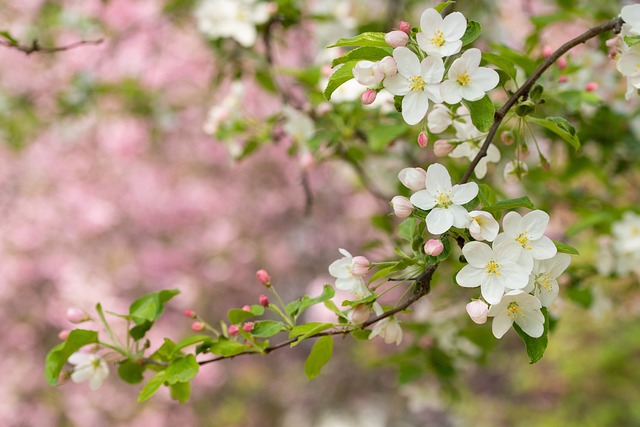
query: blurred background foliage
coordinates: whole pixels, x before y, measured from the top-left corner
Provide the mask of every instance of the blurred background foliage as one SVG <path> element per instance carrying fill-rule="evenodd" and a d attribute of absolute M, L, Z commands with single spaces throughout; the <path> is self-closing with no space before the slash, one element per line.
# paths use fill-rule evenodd
<path fill-rule="evenodd" d="M 626 211 L 640 212 L 638 101 L 624 102 L 624 84 L 608 54 L 606 36 L 570 53 L 566 69 L 553 68 L 540 82 L 545 88 L 535 116 L 563 116 L 576 127 L 583 145 L 579 151 L 535 128 L 536 140 L 552 166 L 543 171 L 532 138 L 527 135 L 529 174 L 520 182 L 503 184 L 502 168 L 515 154 L 515 147 L 498 144 L 504 158 L 485 178 L 508 196 L 527 195 L 553 218 L 550 234 L 579 248 L 552 315 L 558 316 L 544 360 L 531 367 L 514 333 L 496 343 L 488 325 L 474 326 L 463 311 L 470 294 L 452 283 L 459 264 L 437 271 L 433 295 L 414 307 L 413 315 L 404 317 L 405 340 L 399 350 L 377 342 L 337 341 L 333 360 L 313 383 L 306 382 L 302 365 L 311 343 L 265 357 L 242 358 L 205 367 L 195 383 L 191 401 L 182 407 L 163 394 L 143 404 L 135 404 L 137 389 L 111 377 L 100 391 L 88 394 L 83 384 L 48 388 L 42 374 L 44 353 L 55 344 L 58 330 L 71 327 L 62 316 L 69 305 L 89 310 L 97 300 L 117 311 L 143 293 L 167 287 L 179 287 L 184 293 L 172 303 L 155 337 L 158 346 L 163 334 L 179 338 L 189 333 L 189 322 L 178 313 L 189 307 L 210 320 L 222 317 L 229 308 L 255 303 L 261 291 L 253 276 L 257 268 L 268 268 L 280 292 L 292 299 L 306 293 L 316 294 L 330 279 L 326 270 L 340 246 L 375 259 L 389 257 L 395 240 L 388 235 L 396 224 L 387 201 L 406 191 L 394 177 L 402 167 L 426 166 L 436 160 L 430 148 L 421 150 L 415 142 L 419 128 L 407 129 L 388 98 L 373 108 L 363 108 L 358 98 L 363 89 L 346 89 L 329 105 L 321 94 L 333 57 L 324 48 L 338 39 L 365 31 L 389 31 L 401 18 L 417 26 L 421 11 L 436 4 L 420 1 L 276 1 L 277 17 L 259 27 L 261 35 L 254 48 L 242 48 L 231 39 L 209 40 L 197 31 L 192 0 L 63 0 L 8 0 L 0 4 L 0 29 L 24 45 L 59 46 L 81 40 L 104 40 L 101 44 L 50 54 L 0 49 L 0 208 L 4 217 L 0 227 L 0 317 L 5 325 L 1 345 L 0 421 L 6 426 L 347 426 L 640 426 L 638 356 L 640 352 L 640 296 L 637 276 L 599 276 L 599 240 Z M 555 48 L 599 21 L 618 15 L 622 4 L 606 1 L 460 1 L 453 7 L 484 26 L 477 45 L 490 52 L 523 52 L 518 64 L 523 70 L 541 61 L 543 45 Z M 204 128 L 210 107 L 221 104 L 236 79 L 242 81 L 245 92 L 236 109 L 212 130 Z M 313 129 L 298 138 L 288 123 L 303 121 L 310 117 Z M 450 159 L 446 167 L 460 177 L 468 164 Z M 309 313 L 309 320 L 326 318 L 321 310 Z M 597 91 L 584 90 L 587 82 L 598 82 Z M 506 100 L 505 92 L 495 91 L 497 103 Z"/>

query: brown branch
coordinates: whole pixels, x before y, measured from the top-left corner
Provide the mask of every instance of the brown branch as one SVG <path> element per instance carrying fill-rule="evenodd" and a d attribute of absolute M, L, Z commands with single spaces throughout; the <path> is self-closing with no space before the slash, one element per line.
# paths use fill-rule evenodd
<path fill-rule="evenodd" d="M 34 40 L 31 45 L 24 45 L 14 41 L 8 41 L 0 40 L 0 46 L 4 46 L 8 48 L 12 48 L 20 51 L 27 55 L 30 55 L 34 53 L 48 53 L 48 54 L 66 51 L 87 45 L 98 45 L 103 43 L 104 39 L 99 39 L 95 40 L 84 40 L 72 43 L 68 45 L 49 47 L 41 47 L 38 40 Z"/>
<path fill-rule="evenodd" d="M 561 46 L 542 62 L 530 77 L 525 82 L 507 101 L 500 109 L 495 112 L 493 123 L 480 150 L 465 172 L 459 184 L 467 182 L 480 160 L 487 155 L 487 151 L 508 111 L 521 99 L 526 100 L 530 91 L 536 82 L 548 68 L 552 66 L 559 58 L 574 47 L 587 41 L 601 34 L 612 30 L 617 33 L 619 33 L 624 22 L 622 18 L 618 17 L 592 28 L 575 38 L 567 42 Z"/>

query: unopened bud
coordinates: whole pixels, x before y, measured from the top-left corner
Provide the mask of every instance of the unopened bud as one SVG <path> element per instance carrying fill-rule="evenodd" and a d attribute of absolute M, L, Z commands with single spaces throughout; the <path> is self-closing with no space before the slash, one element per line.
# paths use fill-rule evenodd
<path fill-rule="evenodd" d="M 559 77 L 558 80 L 559 83 L 566 83 L 568 81 L 568 77 L 564 75 L 563 75 Z"/>
<path fill-rule="evenodd" d="M 228 328 L 228 332 L 231 337 L 239 335 L 239 329 L 237 325 L 230 325 Z"/>
<path fill-rule="evenodd" d="M 502 143 L 507 146 L 512 145 L 514 142 L 514 136 L 512 132 L 507 130 L 505 130 L 500 134 L 500 138 Z"/>
<path fill-rule="evenodd" d="M 477 324 L 482 324 L 486 323 L 489 309 L 487 304 L 484 301 L 476 300 L 471 302 L 466 305 L 466 310 L 473 322 Z"/>
<path fill-rule="evenodd" d="M 376 91 L 372 89 L 367 89 L 361 96 L 361 100 L 363 105 L 368 105 L 372 104 L 375 100 L 377 96 L 377 91 Z"/>
<path fill-rule="evenodd" d="M 559 57 L 556 63 L 558 69 L 563 70 L 567 67 L 567 59 L 564 57 Z"/>
<path fill-rule="evenodd" d="M 367 258 L 363 256 L 357 256 L 352 259 L 352 262 L 350 268 L 352 275 L 356 277 L 360 277 L 366 275 L 369 270 L 371 266 L 371 262 Z"/>
<path fill-rule="evenodd" d="M 193 322 L 191 326 L 191 328 L 192 330 L 197 332 L 201 331 L 205 329 L 205 323 L 203 322 Z"/>
<path fill-rule="evenodd" d="M 402 47 L 406 45 L 408 41 L 408 34 L 405 32 L 399 30 L 395 30 L 388 33 L 384 36 L 385 40 L 390 46 L 395 48 Z"/>
<path fill-rule="evenodd" d="M 392 56 L 387 56 L 380 60 L 377 68 L 387 77 L 391 77 L 397 74 L 397 64 L 395 60 Z"/>
<path fill-rule="evenodd" d="M 428 142 L 428 137 L 426 133 L 424 132 L 422 132 L 418 135 L 417 142 L 420 148 L 424 148 L 427 146 Z"/>
<path fill-rule="evenodd" d="M 424 250 L 426 254 L 432 256 L 436 256 L 440 255 L 443 251 L 444 247 L 443 243 L 439 240 L 435 239 L 431 239 L 426 242 L 424 246 Z"/>
<path fill-rule="evenodd" d="M 66 330 L 62 330 L 58 333 L 58 337 L 59 339 L 64 341 L 65 340 L 69 337 L 71 331 L 64 329 Z"/>
<path fill-rule="evenodd" d="M 246 322 L 242 327 L 243 331 L 248 332 L 252 331 L 253 330 L 255 325 L 254 322 Z"/>
<path fill-rule="evenodd" d="M 264 285 L 268 287 L 271 285 L 271 281 L 270 283 L 271 278 L 269 274 L 266 270 L 262 269 L 261 269 L 256 272 L 256 274 L 257 280 Z"/>
<path fill-rule="evenodd" d="M 550 163 L 545 157 L 541 155 L 540 160 L 541 164 L 540 165 L 541 169 L 545 172 L 548 172 L 550 169 Z"/>
<path fill-rule="evenodd" d="M 358 304 L 349 314 L 349 319 L 351 323 L 355 324 L 359 324 L 363 323 L 368 320 L 371 314 L 371 308 L 366 304 Z"/>
<path fill-rule="evenodd" d="M 195 312 L 189 309 L 186 309 L 184 312 L 184 316 L 190 318 L 195 318 L 196 316 Z"/>
<path fill-rule="evenodd" d="M 402 184 L 406 187 L 413 191 L 417 191 L 425 189 L 426 185 L 426 171 L 421 168 L 404 168 L 399 172 L 398 177 Z"/>
<path fill-rule="evenodd" d="M 251 307 L 248 305 L 244 305 L 242 308 L 243 311 L 247 312 L 251 312 Z"/>
<path fill-rule="evenodd" d="M 413 205 L 406 197 L 400 196 L 395 196 L 391 201 L 391 202 L 395 215 L 403 219 L 409 217 L 412 213 L 414 209 Z"/>
<path fill-rule="evenodd" d="M 598 83 L 591 81 L 593 82 L 588 82 L 585 86 L 585 90 L 589 92 L 593 92 L 597 90 L 599 87 Z"/>
<path fill-rule="evenodd" d="M 260 305 L 264 307 L 268 307 L 269 305 L 269 300 L 267 296 L 265 295 L 260 295 L 259 300 Z"/>
<path fill-rule="evenodd" d="M 398 25 L 398 29 L 403 32 L 404 32 L 408 35 L 410 34 L 411 30 L 411 24 L 405 21 L 400 21 Z"/>
<path fill-rule="evenodd" d="M 90 319 L 90 317 L 85 311 L 78 308 L 69 308 L 66 313 L 67 320 L 72 323 L 76 324 L 84 322 Z"/>
<path fill-rule="evenodd" d="M 434 150 L 433 148 L 434 154 L 438 157 L 444 157 L 450 154 L 453 150 L 455 148 L 454 145 L 448 143 L 448 141 L 444 140 L 437 140 L 434 144 Z"/>
<path fill-rule="evenodd" d="M 548 58 L 553 52 L 553 51 L 550 46 L 544 46 L 542 50 L 542 54 L 544 58 Z"/>

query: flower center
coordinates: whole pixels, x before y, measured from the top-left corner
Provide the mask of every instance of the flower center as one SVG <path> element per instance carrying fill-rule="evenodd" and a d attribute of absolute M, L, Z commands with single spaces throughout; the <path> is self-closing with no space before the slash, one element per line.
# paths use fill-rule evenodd
<path fill-rule="evenodd" d="M 532 250 L 531 246 L 528 246 L 528 242 L 532 241 L 528 238 L 528 232 L 521 232 L 515 240 L 519 243 L 520 243 L 522 247 L 526 250 Z"/>
<path fill-rule="evenodd" d="M 422 77 L 420 76 L 414 76 L 409 80 L 411 81 L 410 86 L 410 90 L 413 92 L 423 92 L 426 85 L 426 84 Z"/>
<path fill-rule="evenodd" d="M 458 76 L 456 81 L 462 86 L 466 86 L 471 84 L 472 82 L 470 77 L 468 73 L 466 72 Z"/>
<path fill-rule="evenodd" d="M 539 288 L 543 288 L 549 293 L 552 289 L 552 279 L 550 273 L 545 273 L 547 274 L 539 274 L 535 276 L 535 283 Z"/>
<path fill-rule="evenodd" d="M 485 273 L 490 276 L 499 276 L 501 275 L 500 268 L 503 267 L 494 260 L 491 260 L 490 262 L 485 265 Z"/>
<path fill-rule="evenodd" d="M 444 45 L 445 41 L 443 32 L 440 30 L 436 30 L 430 40 L 432 44 L 438 47 L 440 47 Z"/>
<path fill-rule="evenodd" d="M 437 194 L 436 197 L 437 206 L 441 208 L 447 208 L 453 204 L 451 200 L 451 192 L 449 191 L 447 192 L 442 192 Z"/>
<path fill-rule="evenodd" d="M 507 313 L 510 318 L 514 320 L 519 317 L 520 317 L 524 318 L 525 316 L 522 309 L 517 302 L 513 301 L 508 304 L 507 309 Z"/>
<path fill-rule="evenodd" d="M 475 217 L 474 220 L 479 226 L 485 225 L 486 223 L 485 219 L 481 217 L 477 216 L 479 217 Z"/>

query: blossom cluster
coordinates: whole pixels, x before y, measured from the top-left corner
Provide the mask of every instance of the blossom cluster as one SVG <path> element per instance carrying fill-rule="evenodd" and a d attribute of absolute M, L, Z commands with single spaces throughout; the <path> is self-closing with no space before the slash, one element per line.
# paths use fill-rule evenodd
<path fill-rule="evenodd" d="M 633 273 L 640 276 L 640 215 L 632 212 L 625 212 L 621 220 L 616 222 L 612 226 L 612 236 L 602 238 L 599 245 L 600 249 L 597 266 L 599 273 L 603 275 L 609 275 L 614 273 L 619 276 L 623 276 Z"/>
<path fill-rule="evenodd" d="M 393 95 L 402 97 L 402 115 L 407 124 L 414 125 L 420 122 L 425 116 L 429 108 L 429 102 L 455 104 L 463 100 L 476 101 L 484 97 L 486 92 L 496 87 L 499 81 L 498 73 L 494 70 L 479 66 L 481 59 L 481 50 L 474 48 L 468 49 L 455 59 L 446 72 L 444 59 L 456 55 L 461 51 L 463 44 L 461 40 L 467 28 L 467 19 L 459 12 L 453 12 L 444 18 L 433 8 L 423 11 L 420 20 L 420 30 L 415 36 L 415 41 L 411 39 L 411 28 L 389 32 L 385 38 L 388 44 L 394 48 L 392 57 L 386 57 L 377 62 L 367 61 L 360 61 L 353 70 L 354 77 L 360 84 L 376 91 L 384 88 Z"/>
<path fill-rule="evenodd" d="M 619 51 L 614 54 L 617 59 L 617 70 L 627 78 L 627 89 L 625 97 L 628 101 L 632 95 L 637 94 L 640 87 L 640 57 L 640 17 L 640 3 L 623 7 L 621 12 L 621 16 L 625 23 L 624 24 L 618 38 L 619 42 Z"/>

